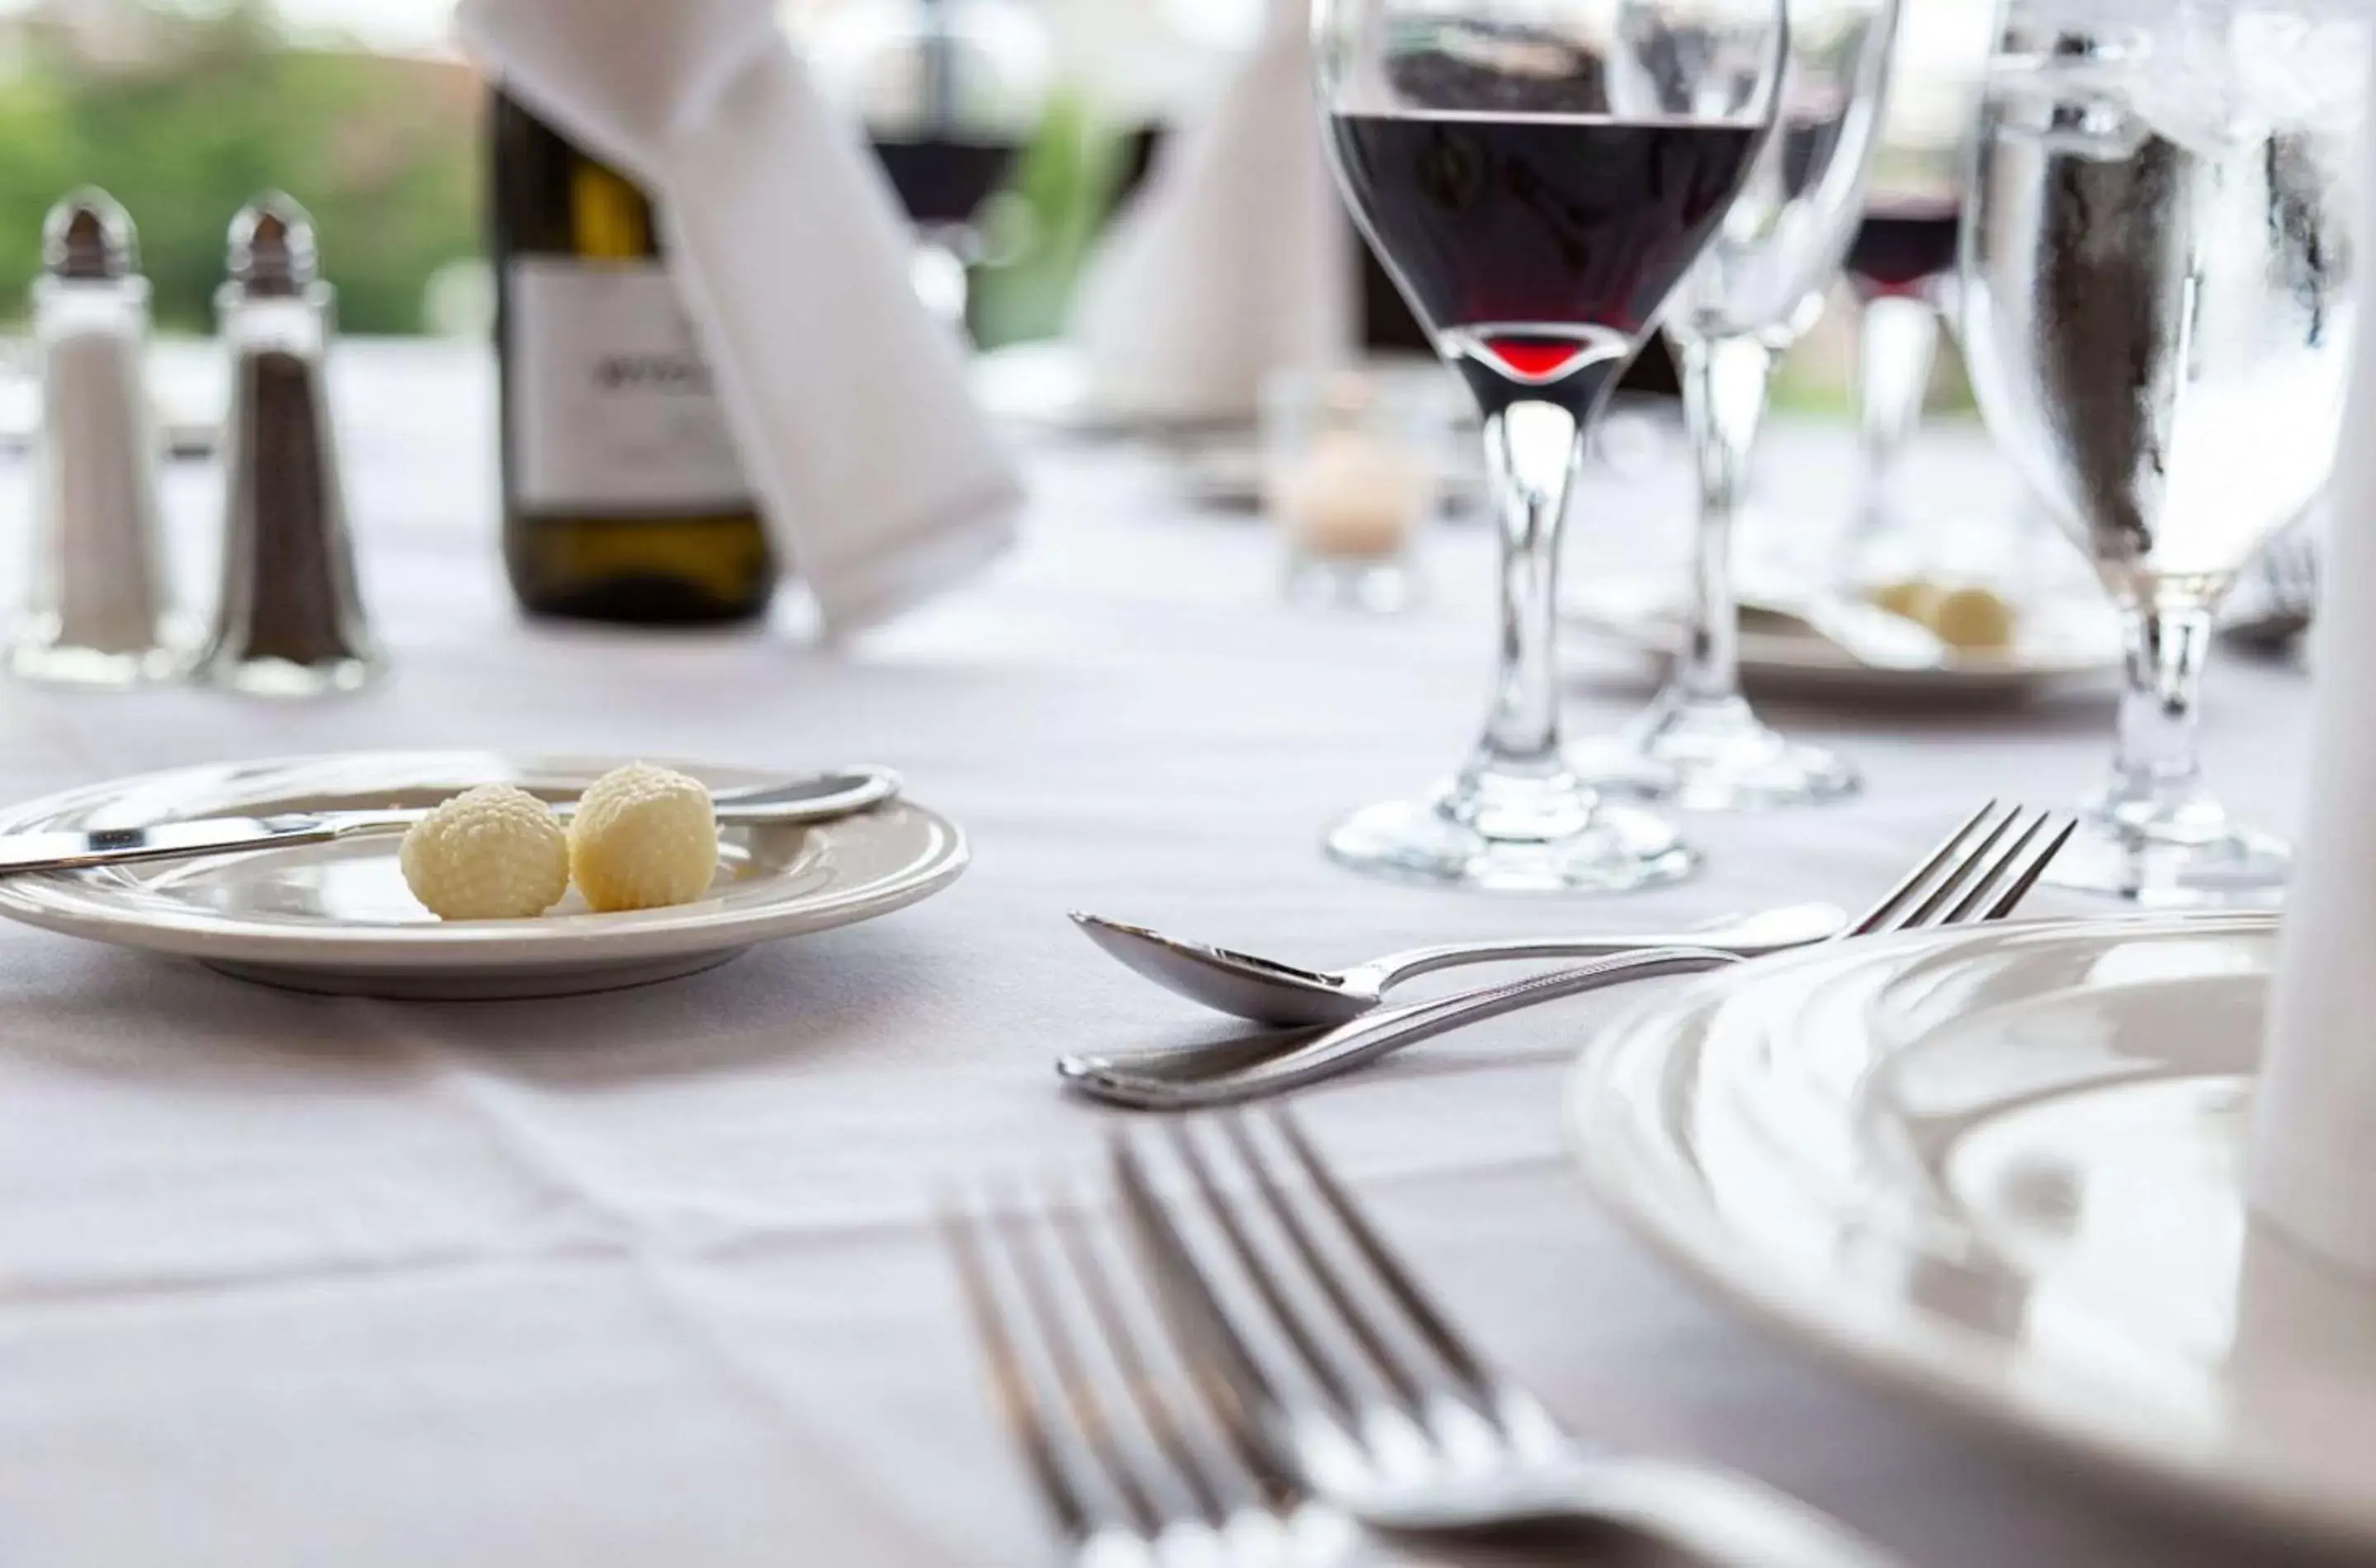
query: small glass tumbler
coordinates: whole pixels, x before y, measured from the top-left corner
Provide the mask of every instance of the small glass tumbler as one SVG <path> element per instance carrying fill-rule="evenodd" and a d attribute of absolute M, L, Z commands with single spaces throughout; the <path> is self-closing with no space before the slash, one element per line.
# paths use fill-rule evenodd
<path fill-rule="evenodd" d="M 1287 591 L 1291 601 L 1312 607 L 1391 613 L 1408 608 L 1418 598 L 1417 546 L 1443 505 L 1450 421 L 1440 388 L 1351 372 L 1286 372 L 1274 375 L 1265 386 L 1263 406 L 1263 475 L 1265 509 L 1279 529 L 1288 547 Z"/>

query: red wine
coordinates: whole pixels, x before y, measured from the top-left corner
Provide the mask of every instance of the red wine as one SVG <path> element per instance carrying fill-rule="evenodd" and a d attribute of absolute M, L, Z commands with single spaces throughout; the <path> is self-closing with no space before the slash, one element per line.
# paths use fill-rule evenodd
<path fill-rule="evenodd" d="M 934 137 L 912 139 L 875 139 L 873 146 L 909 218 L 918 224 L 956 224 L 968 221 L 1004 180 L 1019 148 L 1010 143 L 966 141 Z"/>
<path fill-rule="evenodd" d="M 1501 119 L 1471 115 L 1390 116 L 1335 115 L 1331 134 L 1360 220 L 1447 359 L 1463 372 L 1488 410 L 1520 396 L 1586 406 L 1627 362 L 1737 193 L 1761 142 L 1756 128 L 1680 122 L 1625 122 L 1598 117 Z"/>
<path fill-rule="evenodd" d="M 1958 208 L 1946 203 L 1876 206 L 1868 210 L 1847 257 L 1847 267 L 1853 285 L 1866 297 L 1913 292 L 1955 266 L 1960 225 Z"/>

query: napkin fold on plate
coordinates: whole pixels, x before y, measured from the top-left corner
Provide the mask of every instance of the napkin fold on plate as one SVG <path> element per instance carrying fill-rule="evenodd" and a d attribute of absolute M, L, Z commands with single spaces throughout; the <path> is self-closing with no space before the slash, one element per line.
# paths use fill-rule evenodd
<path fill-rule="evenodd" d="M 654 194 L 674 279 L 713 370 L 731 427 L 778 547 L 815 594 L 828 636 L 859 630 L 969 576 L 1008 547 L 1023 493 L 1015 466 L 967 390 L 962 346 L 921 307 L 909 284 L 912 235 L 890 189 L 851 129 L 820 96 L 766 0 L 462 0 L 455 24 L 465 49 L 525 105 Z"/>
<path fill-rule="evenodd" d="M 2251 1189 L 2254 1208 L 2280 1230 L 2355 1272 L 2376 1276 L 2376 445 L 2346 439 L 2332 492 L 2328 569 L 2323 573 L 2323 605 L 2311 635 L 2319 640 L 2303 844 L 2289 893 L 2251 1135 Z M 2376 304 L 2376 267 L 2362 266 L 2358 363 L 2345 421 L 2346 432 L 2376 431 L 2376 336 L 2369 306 Z M 2376 256 L 2376 213 L 2363 205 L 2358 255 Z M 2370 167 L 2376 167 L 2376 113 L 2368 124 Z"/>
<path fill-rule="evenodd" d="M 1214 105 L 1166 144 L 1142 192 L 1122 215 L 1085 272 L 1073 313 L 1070 333 L 1084 353 L 1093 414 L 1122 419 L 1189 422 L 1252 419 L 1267 373 L 1281 367 L 1325 369 L 1345 363 L 1354 351 L 1357 326 L 1355 243 L 1328 168 L 1313 94 L 1308 0 L 1272 0 L 1263 35 Z"/>

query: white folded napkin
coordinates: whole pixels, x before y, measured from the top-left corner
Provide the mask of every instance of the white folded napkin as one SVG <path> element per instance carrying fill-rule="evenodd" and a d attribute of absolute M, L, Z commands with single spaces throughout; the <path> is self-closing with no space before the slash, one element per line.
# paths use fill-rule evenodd
<path fill-rule="evenodd" d="M 2318 640 L 2308 806 L 2272 1004 L 2252 1135 L 2251 1194 L 2256 1211 L 2292 1237 L 2355 1271 L 2376 1275 L 2376 444 L 2346 439 L 2333 491 L 2323 601 L 2312 636 Z M 2363 433 L 2376 428 L 2376 267 L 2363 265 L 2358 364 L 2345 429 Z M 2357 255 L 2376 257 L 2376 215 L 2363 209 Z M 2376 114 L 2370 115 L 2370 168 L 2376 168 Z"/>
<path fill-rule="evenodd" d="M 909 288 L 910 232 L 885 182 L 845 122 L 827 108 L 781 30 L 771 0 L 463 0 L 456 24 L 465 48 L 515 96 L 573 139 L 633 176 L 656 196 L 671 268 L 713 371 L 733 434 L 778 546 L 815 593 L 829 634 L 846 633 L 888 615 L 979 569 L 1008 545 L 1022 491 L 1014 467 L 967 392 L 960 344 L 924 311 Z"/>
<path fill-rule="evenodd" d="M 1265 374 L 1277 367 L 1324 368 L 1344 363 L 1355 349 L 1357 313 L 1354 243 L 1322 146 L 1313 89 L 1308 0 L 1274 0 L 1263 37 L 1211 110 L 1166 145 L 1145 187 L 1087 266 L 1075 306 L 1071 333 L 1085 353 L 1092 397 L 1099 412 L 1161 419 L 1244 418 L 1254 414 Z"/>

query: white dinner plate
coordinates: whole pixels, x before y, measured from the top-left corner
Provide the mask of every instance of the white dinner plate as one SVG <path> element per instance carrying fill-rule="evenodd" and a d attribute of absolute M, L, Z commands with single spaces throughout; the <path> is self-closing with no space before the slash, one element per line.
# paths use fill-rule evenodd
<path fill-rule="evenodd" d="M 2376 1549 L 2376 1289 L 2350 1281 L 2248 1218 L 2242 1185 L 2260 1027 L 2277 931 L 2271 916 L 2040 923 L 1861 942 L 1743 966 L 1638 1010 L 1592 1046 L 1574 1079 L 1568 1111 L 1576 1152 L 1593 1187 L 1634 1229 L 1735 1306 L 1855 1369 L 2168 1493 L 2239 1511 L 2299 1537 Z"/>
<path fill-rule="evenodd" d="M 2002 651 L 1956 653 L 1938 668 L 1888 669 L 1860 662 L 1826 639 L 1797 630 L 1763 630 L 1752 621 L 1743 625 L 1739 641 L 1741 679 L 1751 690 L 1776 695 L 1894 701 L 1944 700 L 1999 702 L 2025 699 L 2074 684 L 2109 683 L 2122 661 L 2117 622 L 2099 600 L 2074 597 L 2023 605 L 2014 647 Z M 1563 614 L 1578 630 L 1623 647 L 1660 668 L 1682 647 L 1686 632 L 1670 587 L 1627 573 L 1577 583 L 1565 596 Z"/>
<path fill-rule="evenodd" d="M 549 996 L 612 989 L 691 974 L 722 963 L 754 944 L 868 920 L 914 903 L 954 882 L 968 861 L 965 837 L 951 821 L 905 800 L 847 819 L 807 826 L 722 827 L 716 881 L 705 899 L 671 909 L 596 915 L 574 893 L 552 913 L 531 920 L 441 922 L 411 897 L 398 865 L 398 835 L 89 871 L 0 879 L 0 915 L 78 937 L 196 958 L 229 974 L 291 988 L 332 993 L 459 999 Z M 431 805 L 473 784 L 507 781 L 550 800 L 571 799 L 624 758 L 521 758 L 484 753 L 388 753 L 189 767 L 81 789 L 0 813 L 0 833 L 134 827 L 201 816 Z M 782 778 L 745 768 L 672 763 L 715 790 Z"/>

